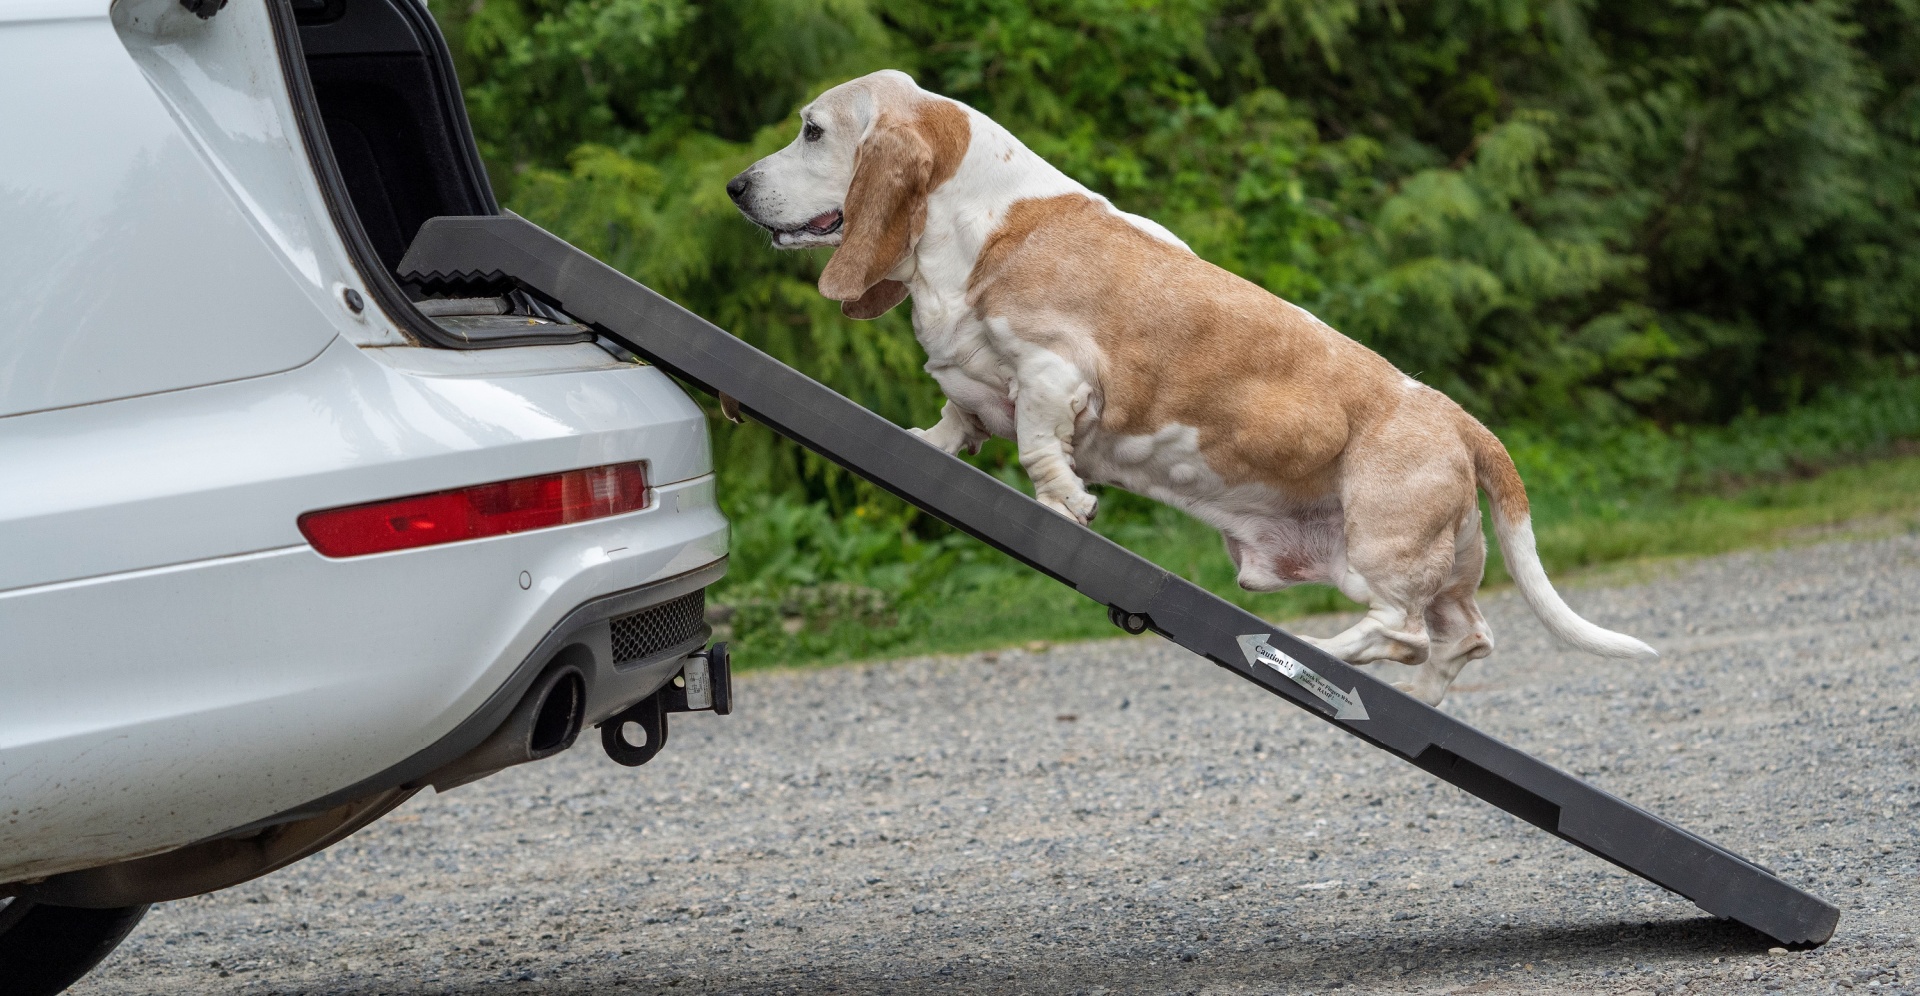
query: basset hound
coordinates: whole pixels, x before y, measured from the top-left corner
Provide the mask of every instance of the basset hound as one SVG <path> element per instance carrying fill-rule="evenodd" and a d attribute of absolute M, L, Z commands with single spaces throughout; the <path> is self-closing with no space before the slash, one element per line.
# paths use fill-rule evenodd
<path fill-rule="evenodd" d="M 1527 603 L 1552 633 L 1578 649 L 1617 659 L 1658 660 L 1651 646 L 1580 618 L 1551 586 L 1536 552 L 1526 491 L 1505 446 L 1460 406 L 1302 309 L 1198 257 L 1165 227 L 1117 207 L 1050 165 L 995 122 L 964 104 L 920 89 L 905 73 L 883 71 L 836 86 L 803 108 L 797 139 L 731 179 L 726 190 L 746 217 L 771 233 L 775 249 L 835 246 L 818 286 L 852 318 L 874 319 L 911 296 L 912 325 L 947 401 L 937 424 L 916 434 L 947 453 L 974 448 L 990 434 L 1013 439 L 1039 502 L 1083 524 L 1097 511 L 1086 482 L 1112 484 L 1179 507 L 1221 531 L 1245 589 L 1268 592 L 1303 582 L 1329 583 L 1369 609 L 1363 620 L 1318 646 L 1351 664 L 1391 661 L 1419 667 L 1402 689 L 1435 705 L 1466 663 L 1492 652 L 1492 636 L 1475 600 L 1486 556 L 1476 489 L 1486 490 L 1506 563 Z"/>

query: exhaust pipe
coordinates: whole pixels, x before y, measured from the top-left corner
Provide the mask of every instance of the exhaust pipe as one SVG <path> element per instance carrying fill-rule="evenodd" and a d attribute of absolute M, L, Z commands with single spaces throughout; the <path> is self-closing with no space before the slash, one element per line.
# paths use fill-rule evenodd
<path fill-rule="evenodd" d="M 572 665 L 560 665 L 542 673 L 503 724 L 490 736 L 471 751 L 426 777 L 437 792 L 444 792 L 515 765 L 550 757 L 571 747 L 581 729 L 586 697 L 585 680 L 580 670 Z"/>

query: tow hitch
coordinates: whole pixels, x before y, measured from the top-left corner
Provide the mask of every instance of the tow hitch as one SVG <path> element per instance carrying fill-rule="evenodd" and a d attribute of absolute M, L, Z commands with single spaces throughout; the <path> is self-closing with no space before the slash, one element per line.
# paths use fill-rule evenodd
<path fill-rule="evenodd" d="M 730 655 L 726 642 L 718 642 L 685 658 L 681 672 L 650 696 L 600 724 L 603 749 L 612 760 L 627 766 L 640 766 L 651 760 L 666 743 L 669 730 L 667 716 L 671 713 L 710 711 L 719 716 L 731 713 Z"/>

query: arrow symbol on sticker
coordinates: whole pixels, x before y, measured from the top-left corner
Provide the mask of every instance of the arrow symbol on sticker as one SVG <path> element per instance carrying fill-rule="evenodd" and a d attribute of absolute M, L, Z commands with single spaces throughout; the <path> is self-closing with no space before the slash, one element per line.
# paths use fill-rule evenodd
<path fill-rule="evenodd" d="M 1250 666 L 1263 664 L 1291 680 L 1335 709 L 1334 718 L 1345 721 L 1360 721 L 1370 719 L 1357 688 L 1343 691 L 1331 681 L 1269 644 L 1269 634 L 1249 634 L 1236 637 Z"/>

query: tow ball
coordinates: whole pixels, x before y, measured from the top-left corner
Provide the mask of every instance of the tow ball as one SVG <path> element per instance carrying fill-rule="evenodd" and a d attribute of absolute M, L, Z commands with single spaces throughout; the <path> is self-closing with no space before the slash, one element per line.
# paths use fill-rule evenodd
<path fill-rule="evenodd" d="M 719 642 L 684 659 L 681 672 L 647 698 L 600 724 L 602 747 L 612 760 L 626 766 L 640 766 L 653 759 L 668 740 L 668 714 L 711 710 L 717 716 L 731 713 L 730 655 L 726 642 Z"/>

